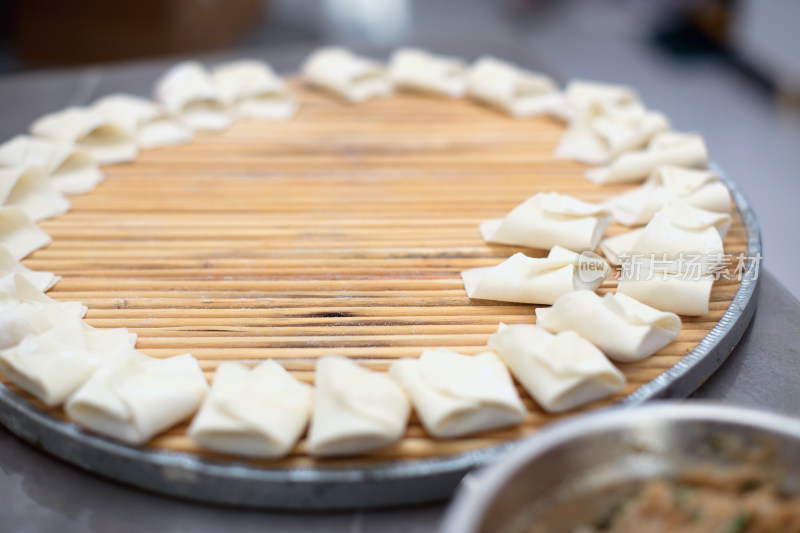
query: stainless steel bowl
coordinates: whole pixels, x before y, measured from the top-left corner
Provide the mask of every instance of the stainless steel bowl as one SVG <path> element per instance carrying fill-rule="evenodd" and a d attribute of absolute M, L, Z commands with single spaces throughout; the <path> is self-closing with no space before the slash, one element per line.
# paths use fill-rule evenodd
<path fill-rule="evenodd" d="M 725 469 L 746 464 L 756 467 L 765 479 L 790 496 L 800 494 L 800 420 L 754 410 L 701 402 L 661 402 L 633 408 L 617 408 L 574 418 L 545 430 L 521 444 L 493 466 L 466 477 L 462 482 L 443 524 L 442 533 L 529 533 L 533 523 L 547 523 L 546 531 L 573 531 L 577 524 L 598 522 L 645 480 L 662 477 L 675 477 L 701 468 Z"/>

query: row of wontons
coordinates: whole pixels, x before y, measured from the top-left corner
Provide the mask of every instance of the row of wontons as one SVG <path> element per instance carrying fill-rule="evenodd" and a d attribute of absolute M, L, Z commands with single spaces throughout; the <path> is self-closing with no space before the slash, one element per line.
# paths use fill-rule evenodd
<path fill-rule="evenodd" d="M 672 290 L 623 291 L 602 298 L 576 284 L 577 252 L 595 249 L 612 217 L 625 224 L 648 226 L 602 242 L 607 257 L 637 248 L 660 250 L 663 231 L 683 230 L 696 241 L 672 241 L 675 252 L 711 242 L 707 249 L 719 247 L 729 218 L 719 214 L 711 223 L 705 210 L 730 211 L 728 192 L 710 171 L 691 169 L 707 165 L 706 149 L 700 137 L 666 131 L 664 117 L 646 110 L 629 88 L 573 81 L 562 93 L 551 79 L 487 57 L 468 69 L 462 62 L 411 49 L 396 52 L 387 68 L 341 49 L 326 49 L 313 54 L 303 66 L 304 80 L 354 103 L 405 88 L 456 98 L 465 94 L 520 119 L 546 113 L 570 122 L 558 154 L 608 166 L 588 172 L 588 178 L 601 182 L 640 180 L 650 176 L 642 187 L 597 207 L 557 193 L 537 194 L 503 218 L 481 224 L 481 234 L 489 241 L 552 250 L 545 260 L 517 254 L 501 265 L 462 273 L 470 297 L 554 304 L 549 310 L 537 309 L 538 325 L 501 325 L 488 344 L 493 351 L 469 357 L 442 349 L 425 351 L 418 359 L 397 360 L 388 374 L 368 370 L 345 358 L 330 356 L 318 361 L 314 389 L 296 380 L 279 365 L 269 360 L 250 370 L 233 362 L 219 366 L 211 391 L 196 360 L 188 354 L 160 361 L 134 350 L 135 336 L 124 329 L 98 330 L 81 321 L 87 309 L 78 302 L 56 302 L 43 294 L 58 277 L 24 268 L 18 260 L 51 241 L 33 221 L 63 213 L 69 206 L 60 195 L 89 192 L 103 177 L 96 165 L 132 160 L 140 149 L 189 141 L 194 130 L 223 130 L 235 116 L 285 121 L 298 109 L 283 81 L 263 63 L 243 60 L 209 71 L 195 63 L 182 63 L 166 73 L 156 87 L 157 102 L 125 95 L 107 96 L 88 108 L 73 108 L 41 118 L 31 128 L 32 137 L 19 136 L 0 147 L 0 180 L 9 192 L 0 213 L 0 272 L 0 368 L 8 378 L 49 406 L 65 405 L 66 415 L 86 428 L 131 444 L 142 444 L 200 410 L 190 426 L 190 436 L 202 446 L 219 451 L 259 457 L 279 457 L 289 452 L 311 422 L 305 451 L 320 456 L 361 453 L 390 444 L 403 436 L 412 403 L 428 433 L 436 437 L 455 437 L 521 422 L 526 413 L 507 368 L 546 411 L 559 412 L 619 391 L 625 378 L 608 360 L 632 361 L 647 357 L 671 341 L 680 332 L 680 321 L 656 294 L 671 295 Z M 594 263 L 595 275 L 584 288 L 595 289 L 611 269 L 599 258 Z M 640 302 L 655 299 L 661 311 Z"/>

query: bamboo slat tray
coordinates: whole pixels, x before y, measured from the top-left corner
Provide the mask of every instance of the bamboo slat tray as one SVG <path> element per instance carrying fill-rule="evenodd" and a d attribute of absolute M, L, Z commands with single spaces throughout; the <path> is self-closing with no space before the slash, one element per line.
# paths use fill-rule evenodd
<path fill-rule="evenodd" d="M 290 123 L 239 122 L 224 134 L 199 134 L 191 145 L 143 152 L 135 163 L 107 168 L 108 179 L 92 194 L 73 198 L 70 213 L 41 225 L 56 241 L 24 261 L 27 266 L 64 276 L 49 294 L 59 300 L 80 300 L 89 307 L 87 322 L 96 327 L 127 327 L 139 335 L 138 349 L 160 358 L 190 351 L 199 359 L 210 381 L 219 362 L 277 359 L 299 378 L 311 382 L 316 358 L 332 352 L 354 358 L 370 368 L 384 370 L 398 357 L 417 357 L 425 347 L 441 346 L 472 355 L 482 350 L 499 323 L 533 323 L 535 306 L 468 300 L 458 273 L 467 268 L 497 264 L 522 248 L 485 244 L 477 231 L 480 220 L 499 217 L 536 192 L 554 190 L 597 202 L 630 187 L 593 185 L 581 177 L 585 166 L 551 157 L 564 126 L 548 120 L 516 121 L 466 102 L 400 95 L 354 107 L 299 88 L 301 113 Z M 521 438 L 562 417 L 545 414 L 520 390 L 530 412 L 522 426 L 455 440 L 432 440 L 414 418 L 402 442 L 368 457 L 337 461 L 309 459 L 302 442 L 288 459 L 275 462 L 243 461 L 201 451 L 186 437 L 184 424 L 139 450 L 84 433 L 65 420 L 60 410 L 47 410 L 9 384 L 0 390 L 0 420 L 13 431 L 72 463 L 118 480 L 165 493 L 207 501 L 253 506 L 293 508 L 365 507 L 444 499 L 468 469 L 492 459 Z M 586 410 L 662 397 L 686 397 L 723 362 L 752 316 L 758 265 L 742 280 L 715 283 L 709 315 L 685 320 L 679 338 L 646 361 L 621 366 L 629 383 L 620 395 L 586 406 Z M 727 253 L 755 256 L 761 249 L 756 221 L 736 187 L 729 182 L 738 207 L 725 244 Z M 611 280 L 600 291 L 615 289 Z"/>

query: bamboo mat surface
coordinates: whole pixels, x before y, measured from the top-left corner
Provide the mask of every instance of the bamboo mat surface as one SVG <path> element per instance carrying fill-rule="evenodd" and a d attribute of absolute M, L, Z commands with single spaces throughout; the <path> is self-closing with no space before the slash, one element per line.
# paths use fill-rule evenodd
<path fill-rule="evenodd" d="M 55 272 L 64 278 L 47 294 L 61 301 L 79 300 L 89 307 L 86 322 L 97 327 L 126 327 L 140 336 L 136 347 L 151 356 L 164 357 L 189 352 L 198 358 L 210 381 L 220 362 L 276 359 L 301 379 L 312 383 L 315 359 L 326 354 L 346 355 L 373 369 L 384 370 L 398 357 L 417 357 L 425 347 L 444 347 L 472 355 L 486 349 L 487 340 L 500 323 L 534 323 L 534 306 L 467 299 L 460 276 L 463 269 L 497 264 L 519 250 L 540 257 L 548 252 L 484 243 L 478 231 L 479 221 L 502 216 L 534 193 L 555 190 L 595 203 L 632 186 L 597 186 L 582 178 L 585 166 L 551 156 L 564 126 L 548 119 L 517 121 L 471 103 L 401 95 L 352 107 L 322 95 L 298 89 L 302 110 L 288 123 L 238 122 L 223 134 L 199 134 L 190 145 L 145 151 L 134 163 L 106 168 L 108 179 L 92 194 L 72 198 L 73 210 L 40 226 L 54 238 L 54 243 L 23 261 L 30 268 Z M 272 467 L 335 465 L 440 456 L 481 448 L 524 436 L 560 417 L 543 413 L 520 387 L 529 414 L 521 426 L 454 440 L 430 439 L 414 416 L 402 442 L 364 458 L 320 461 L 307 457 L 303 441 L 286 460 L 252 463 Z M 724 314 L 740 284 L 736 280 L 715 282 L 709 315 L 683 319 L 683 330 L 678 339 L 647 360 L 620 366 L 629 382 L 620 395 L 585 406 L 586 411 L 613 404 L 679 361 L 697 345 Z M 185 436 L 186 423 L 156 438 L 149 447 L 196 453 L 226 461 L 224 456 L 201 451 Z M 746 234 L 738 211 L 725 242 L 726 254 L 746 253 Z M 614 290 L 616 281 L 608 280 L 599 292 Z M 626 231 L 614 224 L 606 235 Z"/>

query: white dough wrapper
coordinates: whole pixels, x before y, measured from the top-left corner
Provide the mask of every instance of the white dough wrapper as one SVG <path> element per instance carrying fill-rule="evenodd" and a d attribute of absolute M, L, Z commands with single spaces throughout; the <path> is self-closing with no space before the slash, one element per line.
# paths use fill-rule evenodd
<path fill-rule="evenodd" d="M 618 284 L 617 292 L 631 297 L 643 303 L 660 310 L 687 316 L 701 316 L 709 313 L 709 304 L 714 277 L 710 275 L 700 275 L 684 272 L 673 272 L 668 268 L 661 269 L 658 264 L 651 261 L 647 260 L 641 262 L 633 261 L 623 265 L 623 271 Z"/>
<path fill-rule="evenodd" d="M 489 346 L 498 353 L 516 378 L 544 410 L 550 412 L 562 412 L 605 397 L 621 390 L 626 382 L 624 375 L 593 344 L 572 331 L 564 331 L 555 335 L 536 325 L 506 325 L 501 323 L 497 331 L 489 338 Z"/>
<path fill-rule="evenodd" d="M 553 192 L 536 194 L 515 208 L 503 218 L 489 220 L 480 224 L 481 236 L 488 242 L 544 249 L 549 249 L 559 246 L 575 252 L 593 251 L 611 222 L 611 211 L 605 207 L 581 201 L 572 197 Z"/>
<path fill-rule="evenodd" d="M 113 357 L 115 353 L 132 348 L 131 337 L 127 330 L 96 330 L 87 326 L 77 317 L 58 324 L 40 335 L 28 335 L 15 347 L 0 351 L 0 370 L 14 383 L 50 407 L 60 405 L 73 393 L 87 381 L 105 359 Z"/>
<path fill-rule="evenodd" d="M 302 67 L 302 74 L 305 81 L 309 85 L 331 93 L 350 103 L 361 103 L 376 97 L 387 96 L 392 93 L 392 83 L 383 65 L 375 61 L 355 55 L 347 49 L 336 47 L 329 47 L 315 51 L 308 57 Z"/>
<path fill-rule="evenodd" d="M 545 75 L 522 69 L 512 64 L 490 56 L 483 56 L 477 60 L 467 73 L 467 92 L 469 97 L 479 102 L 502 111 L 517 119 L 522 119 L 546 114 L 552 109 L 555 100 L 559 98 L 557 85 L 553 79 Z"/>
<path fill-rule="evenodd" d="M 134 349 L 137 341 L 137 334 L 131 332 L 126 328 L 95 328 L 82 321 L 82 325 L 85 335 L 87 349 L 93 352 L 109 354 Z"/>
<path fill-rule="evenodd" d="M 645 227 L 631 249 L 631 260 L 644 259 L 661 263 L 670 262 L 675 263 L 674 268 L 681 272 L 692 272 L 696 275 L 703 275 L 724 259 L 723 241 L 731 223 L 731 216 L 726 213 L 718 213 L 694 207 L 680 200 L 674 200 L 659 210 Z"/>
<path fill-rule="evenodd" d="M 61 193 L 69 195 L 83 194 L 93 191 L 100 182 L 104 179 L 104 175 L 90 155 L 69 142 L 23 135 L 18 135 L 0 146 L 0 166 L 32 165 L 44 168 L 47 173 L 50 183 Z"/>
<path fill-rule="evenodd" d="M 18 345 L 27 335 L 38 335 L 46 332 L 64 321 L 83 317 L 87 310 L 79 302 L 49 303 L 30 303 L 26 302 L 15 305 L 8 305 L 4 304 L 0 310 L 0 349 L 5 349 Z"/>
<path fill-rule="evenodd" d="M 506 367 L 494 353 L 486 352 L 473 356 L 464 355 L 442 348 L 425 350 L 418 359 L 402 358 L 391 365 L 390 372 L 408 394 L 427 432 L 437 438 L 454 438 L 492 429 L 517 425 L 524 419 L 526 411 Z"/>
<path fill-rule="evenodd" d="M 138 156 L 138 145 L 134 136 L 120 123 L 93 109 L 82 107 L 70 107 L 60 111 L 43 116 L 31 125 L 31 133 L 36 136 L 53 140 L 73 143 L 79 148 L 89 154 L 97 164 L 105 165 L 116 164 L 132 161 Z"/>
<path fill-rule="evenodd" d="M 588 170 L 584 176 L 591 182 L 601 184 L 638 182 L 644 180 L 657 168 L 664 165 L 692 168 L 708 168 L 708 153 L 706 145 L 703 139 L 700 135 L 692 133 L 682 133 L 671 131 L 658 134 L 653 138 L 645 149 L 623 153 L 607 166 Z"/>
<path fill-rule="evenodd" d="M 314 408 L 307 443 L 309 453 L 313 456 L 340 456 L 364 453 L 390 445 L 400 439 L 404 433 L 410 413 L 409 400 L 402 388 L 386 373 L 373 372 L 344 357 L 326 356 L 319 360 L 316 365 Z"/>
<path fill-rule="evenodd" d="M 418 92 L 451 98 L 462 98 L 466 91 L 466 64 L 463 60 L 453 57 L 433 55 L 423 50 L 412 48 L 404 48 L 394 52 L 389 62 L 388 69 L 389 75 L 396 89 Z"/>
<path fill-rule="evenodd" d="M 160 102 L 169 113 L 180 116 L 194 130 L 219 131 L 227 129 L 232 124 L 232 118 L 221 100 L 220 93 L 207 69 L 199 63 L 194 61 L 187 61 L 175 65 L 166 71 L 156 83 L 155 92 L 156 100 Z"/>
<path fill-rule="evenodd" d="M 0 277 L 0 308 L 10 304 L 15 304 L 28 302 L 49 303 L 55 303 L 56 301 L 48 296 L 21 273 L 17 272 L 13 272 Z"/>
<path fill-rule="evenodd" d="M 234 115 L 241 118 L 249 118 L 263 120 L 283 121 L 291 119 L 298 111 L 298 104 L 290 92 L 284 80 L 279 77 L 266 62 L 254 60 L 239 60 L 216 66 L 212 72 L 212 77 L 218 89 L 222 102 L 231 109 Z"/>
<path fill-rule="evenodd" d="M 64 214 L 70 209 L 70 203 L 49 181 L 43 168 L 25 163 L 17 166 L 0 168 L 0 204 L 5 206 L 18 208 L 35 221 L 51 218 Z"/>
<path fill-rule="evenodd" d="M 265 361 L 252 370 L 238 363 L 232 362 L 223 363 L 217 369 L 211 389 L 203 405 L 189 428 L 189 436 L 202 447 L 219 452 L 258 458 L 279 458 L 289 454 L 307 426 L 311 414 L 313 393 L 312 387 L 295 379 L 279 364 L 273 361 Z"/>
<path fill-rule="evenodd" d="M 75 392 L 67 402 L 65 410 L 70 419 L 90 431 L 133 445 L 140 445 L 191 416 L 203 401 L 208 389 L 208 384 L 196 359 L 188 353 L 164 359 L 155 359 L 136 351 L 124 351 L 103 362 L 86 383 Z"/>
<path fill-rule="evenodd" d="M 152 101 L 141 97 L 125 94 L 111 94 L 96 101 L 93 105 L 93 109 L 118 122 L 126 128 L 136 139 L 139 147 L 146 149 L 174 145 L 186 144 L 191 141 L 194 135 L 194 131 L 180 116 L 167 112 L 164 108 Z"/>
<path fill-rule="evenodd" d="M 28 215 L 16 207 L 2 207 L 0 211 L 0 245 L 4 246 L 11 254 L 15 258 L 19 260 L 24 258 L 33 252 L 52 243 L 52 238 L 40 229 Z"/>
<path fill-rule="evenodd" d="M 624 85 L 577 79 L 569 81 L 565 89 L 565 94 L 568 101 L 571 105 L 580 106 L 591 105 L 597 103 L 608 103 L 622 105 L 638 101 L 639 99 L 635 89 Z"/>
<path fill-rule="evenodd" d="M 642 303 L 626 295 L 609 293 L 602 297 L 590 291 L 574 291 L 563 296 L 550 308 L 536 308 L 537 324 L 552 332 L 572 331 L 596 345 L 612 360 L 620 362 L 629 362 L 638 361 L 650 356 L 671 342 L 681 332 L 681 322 L 679 317 L 673 313 L 663 312 Z"/>
<path fill-rule="evenodd" d="M 37 335 L 45 332 L 61 322 L 73 319 L 81 319 L 88 309 L 79 302 L 58 302 L 47 296 L 21 273 L 13 273 L 0 278 L 0 349 L 5 349 L 17 345 L 26 335 Z"/>
<path fill-rule="evenodd" d="M 597 256 L 579 254 L 560 247 L 554 247 L 547 258 L 531 258 L 519 252 L 497 266 L 473 268 L 461 273 L 467 295 L 471 298 L 513 302 L 550 305 L 567 292 L 581 289 L 596 290 L 611 272 L 607 263 Z"/>
<path fill-rule="evenodd" d="M 0 277 L 0 308 L 9 303 L 35 303 L 52 304 L 61 303 L 51 298 L 35 285 L 22 273 L 14 272 Z M 86 308 L 83 307 L 85 313 Z"/>
<path fill-rule="evenodd" d="M 32 270 L 21 264 L 5 246 L 0 245 L 0 277 L 4 277 L 10 274 L 20 274 L 26 278 L 34 287 L 43 292 L 47 291 L 55 285 L 61 278 L 50 272 L 44 272 Z"/>
<path fill-rule="evenodd" d="M 727 188 L 719 179 L 718 175 L 713 171 L 670 166 L 661 166 L 656 169 L 640 187 L 620 194 L 609 199 L 606 203 L 612 211 L 615 220 L 621 224 L 631 226 L 647 224 L 662 207 L 674 200 L 680 200 L 692 206 L 720 213 L 730 213 L 732 208 L 732 200 Z"/>
<path fill-rule="evenodd" d="M 630 257 L 635 244 L 644 230 L 644 228 L 638 228 L 618 235 L 606 238 L 600 242 L 599 247 L 610 264 L 617 266 L 628 260 Z"/>
<path fill-rule="evenodd" d="M 565 121 L 570 121 L 579 111 L 599 106 L 622 106 L 639 103 L 639 98 L 635 90 L 629 86 L 582 80 L 571 80 L 567 84 L 563 92 L 558 99 L 554 101 L 550 114 Z"/>
<path fill-rule="evenodd" d="M 574 160 L 590 164 L 605 164 L 624 152 L 644 147 L 656 134 L 667 131 L 670 125 L 666 116 L 659 112 L 646 110 L 641 104 L 633 103 L 621 105 L 603 104 L 576 109 L 563 136 L 555 150 L 555 157 Z"/>

